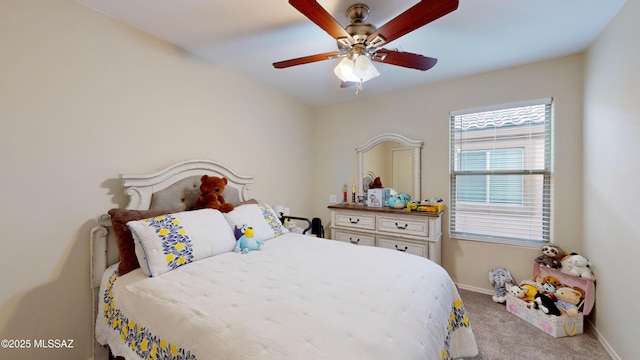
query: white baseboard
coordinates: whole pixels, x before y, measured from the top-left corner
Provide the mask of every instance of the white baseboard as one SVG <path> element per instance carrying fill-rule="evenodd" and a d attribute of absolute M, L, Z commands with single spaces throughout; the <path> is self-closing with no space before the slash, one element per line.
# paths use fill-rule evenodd
<path fill-rule="evenodd" d="M 585 317 L 586 321 L 586 325 L 591 329 L 592 329 L 596 336 L 596 337 L 601 344 L 611 357 L 614 360 L 622 360 L 621 358 L 611 346 L 606 339 L 593 324 L 589 319 Z"/>
<path fill-rule="evenodd" d="M 468 285 L 464 284 L 456 283 L 457 286 L 462 289 L 471 291 L 488 295 L 495 295 L 495 291 L 483 288 Z"/>
<path fill-rule="evenodd" d="M 604 337 L 599 331 L 587 317 L 585 317 L 586 321 L 585 325 L 592 329 L 598 340 L 613 360 L 622 360 L 621 358 L 615 351 Z M 464 284 L 456 283 L 458 288 L 488 295 L 495 295 L 494 290 L 490 290 L 483 288 L 468 285 Z"/>

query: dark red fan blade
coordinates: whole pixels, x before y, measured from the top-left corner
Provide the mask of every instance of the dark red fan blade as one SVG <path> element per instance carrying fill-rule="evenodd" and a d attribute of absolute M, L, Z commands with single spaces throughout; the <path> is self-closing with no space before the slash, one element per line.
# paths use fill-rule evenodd
<path fill-rule="evenodd" d="M 438 59 L 427 57 L 422 55 L 405 52 L 394 51 L 394 50 L 381 49 L 376 52 L 372 58 L 373 62 L 378 62 L 410 68 L 424 71 L 429 69 L 436 65 Z M 379 59 L 383 57 L 385 59 Z"/>
<path fill-rule="evenodd" d="M 342 38 L 348 38 L 351 44 L 355 42 L 352 36 L 342 27 L 338 21 L 334 18 L 315 0 L 289 0 L 289 3 L 300 12 L 325 31 L 335 39 Z"/>
<path fill-rule="evenodd" d="M 437 19 L 457 9 L 458 5 L 458 0 L 423 0 L 418 3 L 382 26 L 368 37 L 368 43 L 377 37 L 376 36 L 380 35 L 384 38 L 386 43 L 388 43 Z"/>
<path fill-rule="evenodd" d="M 340 87 L 342 88 L 346 88 L 357 85 L 359 84 L 357 82 L 343 81 L 342 80 Z"/>
<path fill-rule="evenodd" d="M 330 52 L 312 55 L 283 61 L 273 63 L 274 67 L 279 69 L 299 65 L 320 61 L 327 60 L 338 56 L 342 54 L 338 51 Z"/>

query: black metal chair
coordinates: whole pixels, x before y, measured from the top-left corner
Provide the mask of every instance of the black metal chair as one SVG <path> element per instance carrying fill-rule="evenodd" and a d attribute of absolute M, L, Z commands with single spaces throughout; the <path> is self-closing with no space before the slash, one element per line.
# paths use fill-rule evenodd
<path fill-rule="evenodd" d="M 307 234 L 308 231 L 311 230 L 311 233 L 320 238 L 324 238 L 324 228 L 320 218 L 314 218 L 310 220 L 307 218 L 292 216 L 284 215 L 280 214 L 279 218 L 282 223 L 285 224 L 286 220 L 298 220 L 305 221 L 308 226 L 303 230 L 303 234 Z"/>

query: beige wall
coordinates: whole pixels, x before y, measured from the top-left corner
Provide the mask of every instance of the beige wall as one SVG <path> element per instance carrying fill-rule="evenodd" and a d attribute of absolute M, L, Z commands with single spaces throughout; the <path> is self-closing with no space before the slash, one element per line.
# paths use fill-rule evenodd
<path fill-rule="evenodd" d="M 635 159 L 639 145 L 638 70 L 640 51 L 631 36 L 639 31 L 632 15 L 640 12 L 637 2 L 627 5 L 584 58 L 579 55 L 464 78 L 346 104 L 311 109 L 233 71 L 193 59 L 180 50 L 68 0 L 5 0 L 0 10 L 0 122 L 0 163 L 4 174 L 0 194 L 3 231 L 0 294 L 0 339 L 74 338 L 75 350 L 0 351 L 0 358 L 88 359 L 92 344 L 90 311 L 88 230 L 95 224 L 93 217 L 111 207 L 125 205 L 117 179 L 117 174 L 148 172 L 187 158 L 206 158 L 221 161 L 242 174 L 257 176 L 251 193 L 257 198 L 291 207 L 293 212 L 304 216 L 321 216 L 326 225 L 330 216 L 326 208 L 329 193 L 340 196 L 342 185 L 356 182 L 357 162 L 355 147 L 381 132 L 395 132 L 424 141 L 422 198 L 441 196 L 448 204 L 448 112 L 452 110 L 550 96 L 555 98 L 554 240 L 566 249 L 583 252 L 592 260 L 598 279 L 598 298 L 594 320 L 600 334 L 624 360 L 640 352 L 634 337 L 638 332 L 638 310 L 631 302 L 637 289 L 620 275 L 635 273 L 640 231 L 634 217 L 636 204 L 640 203 L 632 176 L 639 174 L 638 161 L 621 164 L 612 160 Z M 538 249 L 448 239 L 448 216 L 444 215 L 443 264 L 459 284 L 490 292 L 486 270 L 506 265 L 518 280 L 527 276 Z"/>
<path fill-rule="evenodd" d="M 585 93 L 584 152 L 585 161 L 584 182 L 585 215 L 584 248 L 594 266 L 598 278 L 597 287 L 596 315 L 592 318 L 601 334 L 621 359 L 636 359 L 640 351 L 640 346 L 638 342 L 640 310 L 635 301 L 640 295 L 640 289 L 633 279 L 640 271 L 640 224 L 638 220 L 640 161 L 637 156 L 640 152 L 640 72 L 637 67 L 640 62 L 640 44 L 636 36 L 640 31 L 638 16 L 640 12 L 640 1 L 630 0 L 587 53 L 585 64 Z"/>
<path fill-rule="evenodd" d="M 449 204 L 449 111 L 544 97 L 553 97 L 555 102 L 555 148 L 554 193 L 555 201 L 553 238 L 561 247 L 574 251 L 582 251 L 582 102 L 583 68 L 582 56 L 578 55 L 553 60 L 459 79 L 350 103 L 325 107 L 317 110 L 317 143 L 321 145 L 321 139 L 332 139 L 332 148 L 318 146 L 318 167 L 323 170 L 318 177 L 317 210 L 328 221 L 329 214 L 326 208 L 327 196 L 340 190 L 341 184 L 354 182 L 357 172 L 357 158 L 354 148 L 378 133 L 395 132 L 424 142 L 422 157 L 422 198 L 441 197 Z M 518 280 L 530 277 L 533 260 L 539 255 L 539 248 L 500 245 L 452 239 L 448 235 L 448 216 L 445 212 L 443 219 L 443 264 L 455 281 L 468 288 L 491 291 L 486 272 L 492 268 L 506 266 Z"/>
<path fill-rule="evenodd" d="M 243 175 L 255 175 L 256 182 L 250 194 L 269 203 L 289 206 L 296 214 L 311 215 L 308 199 L 304 197 L 313 181 L 313 124 L 311 109 L 235 72 L 191 58 L 178 49 L 69 0 L 3 0 L 0 9 L 0 107 L 0 165 L 2 169 L 0 196 L 2 224 L 0 306 L 0 339 L 75 339 L 73 350 L 0 350 L 1 359 L 88 359 L 93 345 L 89 277 L 89 231 L 95 223 L 94 217 L 110 208 L 127 204 L 116 176 L 121 173 L 147 173 L 185 159 L 204 158 L 220 161 Z M 283 163 L 283 155 L 296 164 L 295 169 Z"/>

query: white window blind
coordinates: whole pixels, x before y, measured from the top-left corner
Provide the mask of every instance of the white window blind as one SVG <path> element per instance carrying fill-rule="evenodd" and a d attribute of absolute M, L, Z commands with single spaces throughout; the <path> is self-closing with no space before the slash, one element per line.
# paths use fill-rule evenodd
<path fill-rule="evenodd" d="M 552 151 L 551 130 L 552 98 L 545 98 L 520 103 L 451 112 L 450 117 L 450 172 L 451 176 L 450 237 L 512 243 L 549 241 L 551 224 L 551 167 Z"/>

